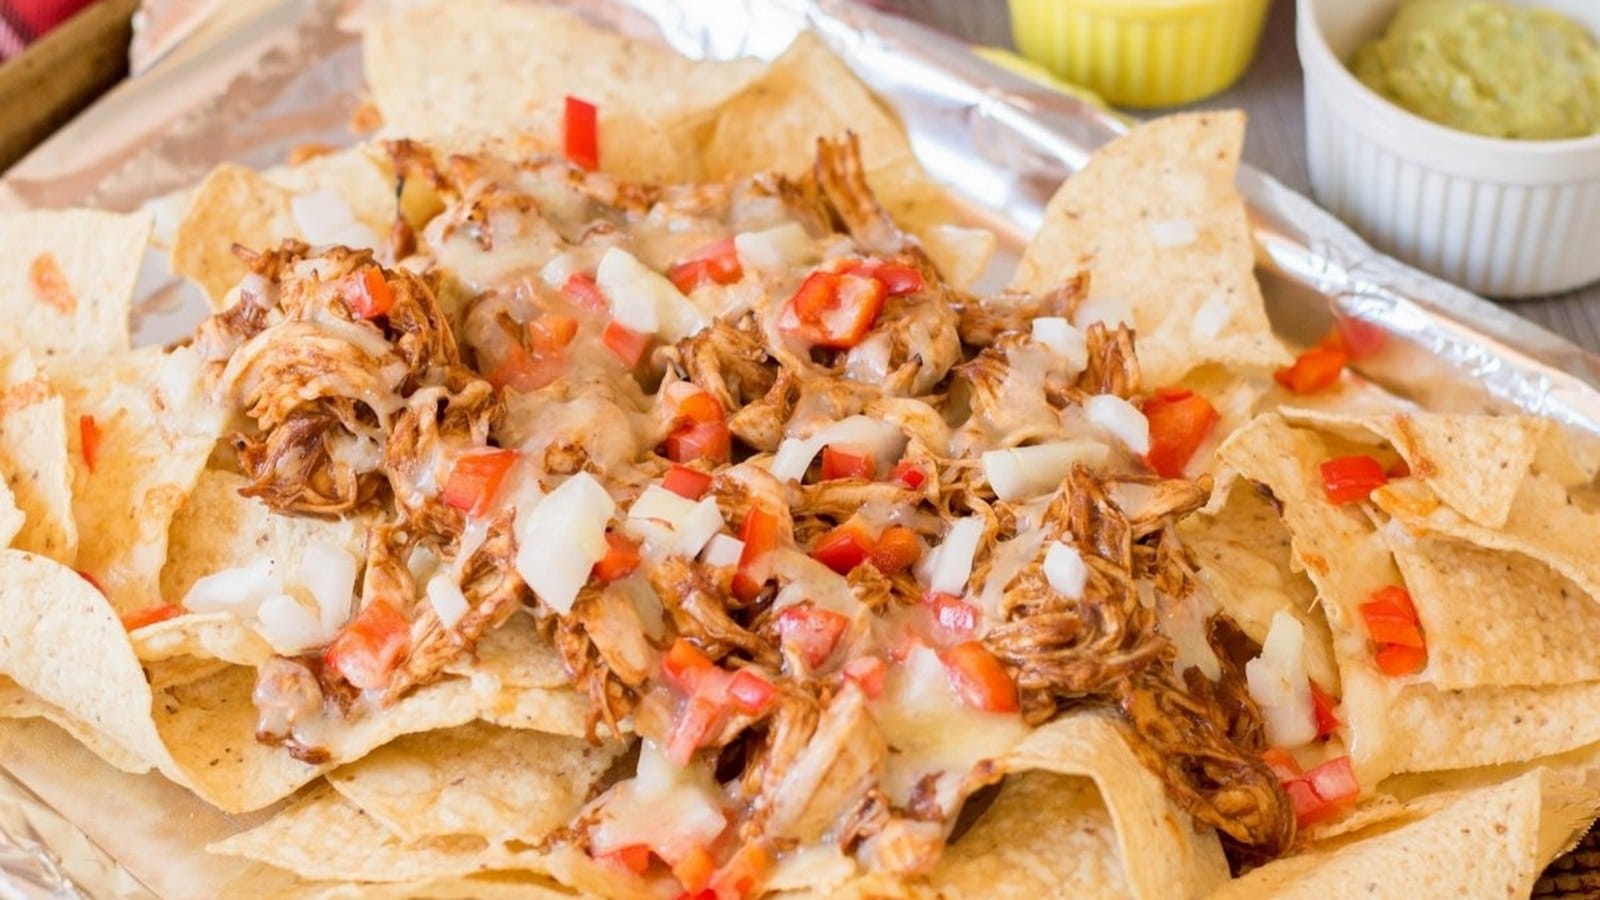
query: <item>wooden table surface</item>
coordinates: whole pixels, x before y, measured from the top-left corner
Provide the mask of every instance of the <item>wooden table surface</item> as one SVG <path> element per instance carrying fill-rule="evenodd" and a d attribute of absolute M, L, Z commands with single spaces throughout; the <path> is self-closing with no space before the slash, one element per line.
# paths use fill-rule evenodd
<path fill-rule="evenodd" d="M 1311 196 L 1306 159 L 1302 75 L 1294 42 L 1295 6 L 1293 0 L 1274 0 L 1258 56 L 1241 81 L 1225 93 L 1196 104 L 1193 108 L 1242 107 L 1251 119 L 1244 159 L 1304 195 Z M 1001 0 L 890 0 L 890 5 L 977 43 L 1012 46 L 1007 4 Z M 1595 352 L 1600 352 L 1600 284 L 1555 297 L 1506 303 L 1508 308 Z M 1142 116 L 1161 112 L 1136 111 Z"/>

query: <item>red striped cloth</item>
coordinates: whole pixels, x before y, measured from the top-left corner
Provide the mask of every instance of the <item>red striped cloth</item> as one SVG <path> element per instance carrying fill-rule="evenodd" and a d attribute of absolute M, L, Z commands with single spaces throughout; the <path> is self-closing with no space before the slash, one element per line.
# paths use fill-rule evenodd
<path fill-rule="evenodd" d="M 26 45 L 39 38 L 89 4 L 93 0 L 0 0 L 0 61 L 19 54 Z"/>

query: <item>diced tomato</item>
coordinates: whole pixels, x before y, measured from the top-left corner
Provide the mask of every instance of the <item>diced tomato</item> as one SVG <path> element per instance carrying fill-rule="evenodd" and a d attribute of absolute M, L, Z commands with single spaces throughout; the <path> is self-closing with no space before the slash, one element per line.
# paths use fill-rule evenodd
<path fill-rule="evenodd" d="M 80 450 L 86 467 L 92 474 L 95 468 L 98 448 L 101 442 L 102 434 L 94 416 L 89 414 L 84 414 L 79 416 L 80 444 Z"/>
<path fill-rule="evenodd" d="M 1183 388 L 1160 389 L 1144 401 L 1141 408 L 1149 424 L 1150 447 L 1145 456 L 1146 463 L 1158 474 L 1166 478 L 1179 478 L 1195 452 L 1211 433 L 1221 418 L 1207 398 Z"/>
<path fill-rule="evenodd" d="M 556 356 L 570 344 L 575 337 L 578 329 L 578 321 L 573 317 L 556 313 L 547 313 L 534 318 L 528 325 L 530 341 L 535 356 L 548 357 Z"/>
<path fill-rule="evenodd" d="M 830 272 L 820 269 L 810 273 L 790 302 L 794 315 L 800 324 L 803 336 L 815 346 L 832 349 L 849 349 L 860 343 L 875 324 L 888 293 L 886 286 L 876 278 Z"/>
<path fill-rule="evenodd" d="M 898 483 L 911 490 L 919 489 L 926 481 L 927 475 L 917 464 L 908 460 L 901 460 L 895 467 L 890 476 L 889 480 Z"/>
<path fill-rule="evenodd" d="M 341 292 L 352 313 L 362 319 L 372 319 L 387 315 L 393 307 L 393 293 L 381 270 L 376 267 L 370 267 L 363 270 L 358 277 L 352 276 L 352 280 L 344 282 Z"/>
<path fill-rule="evenodd" d="M 608 584 L 626 577 L 634 572 L 640 564 L 640 556 L 638 544 L 626 536 L 609 531 L 605 536 L 607 543 L 607 549 L 603 557 L 594 565 L 593 575 L 601 584 Z"/>
<path fill-rule="evenodd" d="M 739 536 L 744 545 L 732 584 L 732 590 L 736 598 L 747 603 L 754 600 L 760 593 L 771 572 L 771 555 L 778 545 L 778 521 L 775 515 L 759 506 L 752 506 L 741 526 Z"/>
<path fill-rule="evenodd" d="M 1337 349 L 1342 349 L 1353 361 L 1370 357 L 1381 351 L 1387 340 L 1387 332 L 1379 325 L 1354 317 L 1341 316 L 1336 321 L 1335 326 L 1329 337 L 1337 336 Z"/>
<path fill-rule="evenodd" d="M 1426 648 L 1411 647 L 1399 644 L 1385 644 L 1378 647 L 1374 655 L 1374 661 L 1377 667 L 1383 674 L 1393 677 L 1399 677 L 1418 673 L 1426 666 L 1428 658 Z"/>
<path fill-rule="evenodd" d="M 849 619 L 840 613 L 820 608 L 808 602 L 783 609 L 777 616 L 776 625 L 784 648 L 799 656 L 808 668 L 814 670 L 820 668 L 832 654 L 849 623 Z"/>
<path fill-rule="evenodd" d="M 597 110 L 593 104 L 572 96 L 566 96 L 564 111 L 564 140 L 566 157 L 575 165 L 590 171 L 597 169 L 599 161 Z"/>
<path fill-rule="evenodd" d="M 700 285 L 708 282 L 721 285 L 733 284 L 743 277 L 743 269 L 736 251 L 734 240 L 731 236 L 701 249 L 670 268 L 666 275 L 680 291 L 687 294 Z"/>
<path fill-rule="evenodd" d="M 1313 703 L 1313 709 L 1318 738 L 1333 734 L 1342 724 L 1337 714 L 1337 701 L 1324 691 L 1314 680 L 1310 680 L 1310 686 Z"/>
<path fill-rule="evenodd" d="M 712 475 L 681 465 L 674 465 L 664 476 L 662 485 L 665 489 L 690 500 L 699 500 L 709 489 L 713 480 Z"/>
<path fill-rule="evenodd" d="M 1001 663 L 979 641 L 969 640 L 955 645 L 941 654 L 951 686 L 968 705 L 987 712 L 1004 713 L 1016 712 L 1019 707 L 1016 685 Z"/>
<path fill-rule="evenodd" d="M 870 550 L 870 562 L 884 574 L 892 576 L 912 566 L 921 558 L 923 546 L 914 532 L 903 526 L 889 526 L 880 535 Z"/>
<path fill-rule="evenodd" d="M 591 276 L 581 273 L 575 273 L 569 276 L 562 289 L 564 294 L 577 306 L 596 312 L 605 312 L 609 310 L 609 301 Z"/>
<path fill-rule="evenodd" d="M 751 715 L 759 715 L 769 708 L 775 696 L 776 689 L 772 683 L 750 668 L 743 668 L 734 672 L 727 685 L 727 694 L 734 708 Z"/>
<path fill-rule="evenodd" d="M 558 358 L 541 358 L 528 353 L 519 346 L 512 349 L 505 359 L 485 376 L 485 380 L 497 388 L 507 388 L 524 393 L 540 389 L 558 380 L 565 373 L 566 363 Z"/>
<path fill-rule="evenodd" d="M 1302 395 L 1317 393 L 1335 384 L 1348 361 L 1348 356 L 1343 350 L 1319 346 L 1310 349 L 1299 355 L 1291 366 L 1279 368 L 1274 374 L 1275 380 L 1293 394 Z"/>
<path fill-rule="evenodd" d="M 1366 499 L 1373 490 L 1384 485 L 1387 480 L 1382 464 L 1370 455 L 1353 455 L 1326 460 L 1319 466 L 1325 493 L 1331 502 L 1342 505 Z"/>
<path fill-rule="evenodd" d="M 850 660 L 844 667 L 843 672 L 846 678 L 856 683 L 869 699 L 878 699 L 885 689 L 887 670 L 887 665 L 882 658 L 875 656 L 865 656 Z"/>
<path fill-rule="evenodd" d="M 941 631 L 958 640 L 969 639 L 977 629 L 978 609 L 953 594 L 930 593 L 923 596 L 923 602 L 929 606 L 935 623 Z"/>
<path fill-rule="evenodd" d="M 611 864 L 627 870 L 637 875 L 643 875 L 648 871 L 651 859 L 651 851 L 648 846 L 640 844 L 626 846 L 602 855 L 598 857 L 598 861 Z"/>
<path fill-rule="evenodd" d="M 685 463 L 704 458 L 714 463 L 727 462 L 731 457 L 731 433 L 726 424 L 718 422 L 692 424 L 680 427 L 669 435 L 664 442 L 665 455 L 674 462 Z"/>
<path fill-rule="evenodd" d="M 685 696 L 692 696 L 700 692 L 709 675 L 716 672 L 716 664 L 689 640 L 680 637 L 670 647 L 662 662 L 663 675 L 667 682 Z"/>
<path fill-rule="evenodd" d="M 1281 781 L 1286 783 L 1294 780 L 1302 776 L 1302 771 L 1296 758 L 1285 749 L 1273 747 L 1262 752 L 1262 758 L 1269 768 Z"/>
<path fill-rule="evenodd" d="M 725 421 L 726 413 L 720 402 L 708 392 L 696 390 L 685 395 L 675 403 L 675 412 L 678 419 L 695 424 L 706 424 L 721 423 Z"/>
<path fill-rule="evenodd" d="M 466 451 L 455 460 L 441 496 L 447 505 L 474 515 L 483 513 L 491 503 L 506 474 L 519 458 L 517 451 L 498 448 L 486 447 Z"/>
<path fill-rule="evenodd" d="M 351 685 L 361 689 L 380 688 L 411 645 L 410 623 L 405 616 L 386 601 L 380 598 L 374 600 L 361 610 L 325 650 L 324 665 L 343 676 Z"/>
<path fill-rule="evenodd" d="M 844 264 L 837 269 L 842 274 L 870 277 L 883 284 L 889 296 L 900 296 L 920 291 L 925 288 L 925 281 L 920 271 L 910 266 L 873 260 L 860 260 Z"/>
<path fill-rule="evenodd" d="M 629 368 L 637 366 L 654 339 L 649 335 L 633 331 L 613 320 L 608 322 L 602 333 L 602 343 L 622 362 Z"/>
<path fill-rule="evenodd" d="M 1414 603 L 1407 589 L 1397 585 L 1388 585 L 1374 591 L 1368 600 L 1385 604 L 1396 610 L 1396 614 L 1404 616 L 1413 621 L 1417 621 L 1417 615 Z"/>
<path fill-rule="evenodd" d="M 1285 784 L 1295 808 L 1298 826 L 1304 827 L 1329 819 L 1351 807 L 1359 795 L 1359 788 L 1349 756 L 1340 756 L 1308 770 L 1296 779 Z"/>
<path fill-rule="evenodd" d="M 841 575 L 847 574 L 856 567 L 868 561 L 871 556 L 875 542 L 871 535 L 860 525 L 853 521 L 839 525 L 819 538 L 810 552 L 810 556 Z"/>
<path fill-rule="evenodd" d="M 125 630 L 132 631 L 145 626 L 177 617 L 184 612 L 182 608 L 174 604 L 158 604 L 121 615 L 121 622 Z"/>
<path fill-rule="evenodd" d="M 686 891 L 695 892 L 705 890 L 709 885 L 716 868 L 715 859 L 705 847 L 696 846 L 672 864 L 672 874 Z"/>
<path fill-rule="evenodd" d="M 871 481 L 875 476 L 875 460 L 870 452 L 863 449 L 831 445 L 823 448 L 822 469 L 822 480 L 832 480 L 848 478 L 856 478 Z"/>
<path fill-rule="evenodd" d="M 1408 592 L 1398 586 L 1389 586 L 1375 592 L 1369 601 L 1360 605 L 1359 610 L 1371 638 L 1379 644 L 1395 644 L 1416 648 L 1425 648 L 1425 642 L 1416 613 Z"/>

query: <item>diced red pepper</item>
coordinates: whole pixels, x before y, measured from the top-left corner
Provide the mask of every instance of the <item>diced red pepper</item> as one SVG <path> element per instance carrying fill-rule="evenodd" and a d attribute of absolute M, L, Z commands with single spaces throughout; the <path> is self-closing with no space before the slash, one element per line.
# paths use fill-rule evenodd
<path fill-rule="evenodd" d="M 1348 361 L 1348 355 L 1342 350 L 1318 345 L 1299 355 L 1291 366 L 1280 368 L 1274 373 L 1275 380 L 1292 393 L 1302 395 L 1317 393 L 1335 384 Z"/>
<path fill-rule="evenodd" d="M 819 538 L 809 553 L 812 557 L 843 576 L 870 559 L 875 542 L 874 538 L 860 525 L 853 521 L 837 526 Z"/>
<path fill-rule="evenodd" d="M 672 866 L 672 873 L 686 891 L 695 892 L 705 890 L 709 885 L 716 868 L 715 859 L 705 847 L 695 846 Z"/>
<path fill-rule="evenodd" d="M 566 156 L 573 163 L 583 169 L 592 171 L 598 168 L 599 160 L 597 110 L 594 105 L 579 98 L 566 96 L 564 110 L 564 139 Z"/>
<path fill-rule="evenodd" d="M 1336 321 L 1334 329 L 1324 341 L 1325 345 L 1342 350 L 1354 361 L 1370 357 L 1381 351 L 1387 340 L 1387 332 L 1379 325 L 1354 317 L 1341 316 Z"/>
<path fill-rule="evenodd" d="M 761 844 L 747 843 L 716 871 L 707 890 L 692 900 L 746 900 L 754 895 L 773 865 L 772 857 Z M 710 898 L 703 897 L 706 892 L 711 894 Z"/>
<path fill-rule="evenodd" d="M 351 311 L 359 318 L 368 320 L 387 315 L 393 307 L 393 293 L 380 268 L 370 267 L 363 270 L 353 283 L 349 281 L 342 283 L 347 286 L 341 291 Z"/>
<path fill-rule="evenodd" d="M 717 671 L 715 663 L 690 641 L 680 637 L 670 647 L 662 662 L 663 675 L 667 682 L 685 696 L 691 696 L 701 692 L 707 677 Z"/>
<path fill-rule="evenodd" d="M 726 701 L 695 695 L 686 699 L 668 734 L 664 750 L 668 759 L 679 767 L 688 765 L 695 752 L 714 737 L 722 725 L 726 712 Z"/>
<path fill-rule="evenodd" d="M 1369 601 L 1360 605 L 1359 610 L 1371 638 L 1379 644 L 1395 644 L 1415 648 L 1425 648 L 1425 641 L 1415 609 L 1408 592 L 1398 586 L 1389 586 L 1375 592 Z"/>
<path fill-rule="evenodd" d="M 1337 714 L 1337 701 L 1324 691 L 1315 681 L 1311 679 L 1310 686 L 1313 703 L 1314 718 L 1316 725 L 1318 738 L 1325 737 L 1334 733 L 1343 724 Z"/>
<path fill-rule="evenodd" d="M 736 598 L 747 603 L 754 600 L 760 593 L 771 573 L 771 555 L 778 545 L 778 519 L 774 514 L 759 506 L 752 506 L 741 526 L 739 537 L 744 544 L 732 584 L 732 590 Z"/>
<path fill-rule="evenodd" d="M 637 569 L 641 561 L 638 544 L 626 536 L 609 531 L 605 536 L 607 543 L 607 549 L 603 557 L 594 565 L 593 575 L 601 584 L 608 584 L 627 577 Z"/>
<path fill-rule="evenodd" d="M 674 403 L 676 419 L 687 423 L 700 424 L 720 423 L 725 421 L 726 412 L 719 401 L 707 391 L 694 390 L 685 394 Z"/>
<path fill-rule="evenodd" d="M 519 458 L 517 451 L 498 448 L 486 447 L 467 451 L 456 459 L 442 493 L 442 499 L 447 505 L 473 515 L 482 514 L 490 505 L 506 474 Z"/>
<path fill-rule="evenodd" d="M 923 602 L 928 605 L 936 626 L 950 637 L 959 640 L 970 638 L 976 630 L 979 610 L 956 595 L 931 592 L 923 596 Z"/>
<path fill-rule="evenodd" d="M 886 286 L 876 278 L 836 273 L 820 269 L 809 275 L 790 302 L 802 336 L 815 346 L 832 349 L 850 349 L 860 343 L 874 326 L 888 294 Z"/>
<path fill-rule="evenodd" d="M 850 660 L 844 667 L 843 673 L 846 678 L 856 683 L 869 699 L 878 699 L 882 694 L 886 686 L 887 666 L 882 658 L 875 656 L 865 656 Z"/>
<path fill-rule="evenodd" d="M 1145 456 L 1146 463 L 1158 474 L 1165 478 L 1180 478 L 1193 455 L 1214 429 L 1220 419 L 1219 414 L 1205 397 L 1183 388 L 1165 388 L 1157 391 L 1143 402 L 1141 409 L 1149 423 L 1150 448 Z"/>
<path fill-rule="evenodd" d="M 636 367 L 652 343 L 652 336 L 633 331 L 613 320 L 608 322 L 602 333 L 602 343 L 625 365 L 630 368 Z"/>
<path fill-rule="evenodd" d="M 84 463 L 89 472 L 93 473 L 96 464 L 98 448 L 101 442 L 102 434 L 94 416 L 89 414 L 82 414 L 79 419 L 80 441 L 80 448 Z"/>
<path fill-rule="evenodd" d="M 78 569 L 73 570 L 83 579 L 96 589 L 101 595 L 106 595 L 106 590 L 96 577 L 84 570 Z"/>
<path fill-rule="evenodd" d="M 798 656 L 812 670 L 820 668 L 832 654 L 849 623 L 849 619 L 840 613 L 820 608 L 810 603 L 802 603 L 782 610 L 777 617 L 776 624 L 783 647 Z"/>
<path fill-rule="evenodd" d="M 534 355 L 542 357 L 557 357 L 575 338 L 578 328 L 578 321 L 573 317 L 556 313 L 547 313 L 534 318 L 528 325 L 529 338 Z"/>
<path fill-rule="evenodd" d="M 617 866 L 638 875 L 644 875 L 649 869 L 652 852 L 648 846 L 641 844 L 625 846 L 599 856 L 598 861 Z"/>
<path fill-rule="evenodd" d="M 842 274 L 870 277 L 883 284 L 889 296 L 900 296 L 917 292 L 925 288 L 925 281 L 920 271 L 910 266 L 873 260 L 859 260 L 842 264 L 837 270 Z"/>
<path fill-rule="evenodd" d="M 1410 477 L 1411 473 L 1407 461 L 1403 458 L 1397 458 L 1385 471 L 1385 475 L 1388 480 L 1396 480 Z"/>
<path fill-rule="evenodd" d="M 1366 455 L 1353 455 L 1326 460 L 1320 464 L 1320 472 L 1326 495 L 1331 502 L 1341 505 L 1367 499 L 1371 492 L 1387 482 L 1384 467 L 1376 458 Z"/>
<path fill-rule="evenodd" d="M 667 490 L 687 499 L 698 500 L 703 497 L 712 485 L 713 479 L 711 475 L 682 465 L 674 465 L 663 478 L 662 486 Z"/>
<path fill-rule="evenodd" d="M 875 476 L 875 460 L 871 452 L 864 449 L 829 445 L 823 448 L 821 473 L 823 480 L 832 480 L 848 478 L 856 478 L 871 481 Z"/>
<path fill-rule="evenodd" d="M 1303 828 L 1333 817 L 1353 806 L 1359 794 L 1359 788 L 1349 756 L 1340 756 L 1315 767 L 1284 785 L 1294 805 L 1298 825 Z"/>
<path fill-rule="evenodd" d="M 731 457 L 731 433 L 727 425 L 720 423 L 700 423 L 681 427 L 668 436 L 664 443 L 665 455 L 674 462 L 685 463 L 704 458 L 714 463 L 728 462 Z"/>
<path fill-rule="evenodd" d="M 752 715 L 759 715 L 769 708 L 776 694 L 776 687 L 768 680 L 749 668 L 743 668 L 734 672 L 727 685 L 727 694 L 733 706 L 740 711 Z"/>
<path fill-rule="evenodd" d="M 1374 661 L 1378 669 L 1387 676 L 1400 677 L 1418 673 L 1426 666 L 1428 657 L 1426 649 L 1396 644 L 1385 644 L 1379 646 L 1374 654 Z"/>
<path fill-rule="evenodd" d="M 1298 762 L 1293 755 L 1284 749 L 1273 747 L 1262 752 L 1262 759 L 1281 782 L 1287 783 L 1299 778 L 1303 774 Z"/>
<path fill-rule="evenodd" d="M 727 285 L 738 281 L 743 275 L 743 269 L 736 251 L 734 239 L 730 236 L 701 249 L 670 268 L 666 275 L 680 291 L 686 294 L 704 283 Z"/>
<path fill-rule="evenodd" d="M 529 353 L 517 345 L 498 366 L 485 375 L 485 380 L 497 388 L 505 388 L 524 393 L 534 391 L 557 381 L 566 371 L 566 362 L 559 358 L 541 358 Z"/>
<path fill-rule="evenodd" d="M 870 562 L 884 574 L 892 576 L 912 566 L 921 558 L 923 546 L 914 532 L 903 526 L 889 526 L 879 536 L 870 548 Z"/>
<path fill-rule="evenodd" d="M 940 654 L 952 688 L 970 706 L 987 712 L 1002 713 L 1016 712 L 1019 707 L 1016 685 L 1001 663 L 979 641 L 970 640 L 957 644 Z"/>
<path fill-rule="evenodd" d="M 908 460 L 901 460 L 895 467 L 890 476 L 889 480 L 898 483 L 911 490 L 919 489 L 926 481 L 927 475 L 917 464 Z"/>
<path fill-rule="evenodd" d="M 569 276 L 562 289 L 564 294 L 577 306 L 595 312 L 605 312 L 609 310 L 609 301 L 591 276 L 581 273 L 574 273 Z"/>
<path fill-rule="evenodd" d="M 326 649 L 324 656 L 325 666 L 343 676 L 351 685 L 361 689 L 381 688 L 410 646 L 410 623 L 404 615 L 380 597 L 363 608 Z"/>
<path fill-rule="evenodd" d="M 125 630 L 132 631 L 159 622 L 174 618 L 183 613 L 183 609 L 175 604 L 158 604 L 121 615 L 121 622 Z"/>

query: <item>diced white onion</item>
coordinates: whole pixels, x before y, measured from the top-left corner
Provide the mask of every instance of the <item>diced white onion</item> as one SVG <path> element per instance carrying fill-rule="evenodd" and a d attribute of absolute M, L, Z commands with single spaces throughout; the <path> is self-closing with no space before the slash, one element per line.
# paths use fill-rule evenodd
<path fill-rule="evenodd" d="M 981 458 L 985 476 L 1000 499 L 1008 502 L 1025 500 L 1040 494 L 1054 491 L 1077 462 L 1093 467 L 1104 465 L 1110 450 L 1104 443 L 1084 438 L 1065 441 L 1022 447 L 986 451 Z"/>
<path fill-rule="evenodd" d="M 1073 325 L 1086 332 L 1091 324 L 1101 321 L 1108 328 L 1114 328 L 1121 324 L 1126 324 L 1131 327 L 1135 324 L 1127 308 L 1127 304 L 1119 298 L 1104 296 L 1091 296 L 1079 304 L 1072 318 Z"/>
<path fill-rule="evenodd" d="M 654 334 L 660 330 L 659 302 L 658 295 L 661 289 L 658 282 L 664 282 L 668 290 L 676 291 L 674 286 L 626 251 L 612 246 L 605 252 L 599 264 L 596 276 L 597 285 L 610 300 L 612 316 L 617 323 L 633 331 L 645 334 Z"/>
<path fill-rule="evenodd" d="M 589 473 L 584 472 L 570 477 L 530 510 L 517 509 L 514 531 L 518 540 L 516 570 L 540 599 L 555 612 L 564 614 L 570 611 L 579 591 L 587 581 L 593 566 L 607 553 L 606 528 L 615 511 L 615 504 L 602 485 Z"/>
<path fill-rule="evenodd" d="M 1159 604 L 1162 627 L 1172 641 L 1176 652 L 1174 663 L 1175 669 L 1181 676 L 1189 667 L 1196 667 L 1208 680 L 1217 681 L 1221 676 L 1221 665 L 1208 639 L 1207 615 L 1202 608 L 1203 589 L 1184 596 L 1163 596 L 1163 602 Z"/>
<path fill-rule="evenodd" d="M 572 276 L 584 271 L 584 255 L 574 250 L 561 253 L 550 259 L 540 270 L 540 278 L 548 287 L 558 290 L 564 287 Z"/>
<path fill-rule="evenodd" d="M 442 626 L 447 629 L 453 629 L 469 610 L 469 604 L 462 590 L 448 574 L 440 573 L 428 581 L 426 589 L 427 597 Z"/>
<path fill-rule="evenodd" d="M 1109 394 L 1101 394 L 1089 398 L 1083 405 L 1089 420 L 1109 432 L 1124 444 L 1131 453 L 1142 455 L 1149 451 L 1149 421 L 1140 410 L 1122 398 Z"/>
<path fill-rule="evenodd" d="M 1262 712 L 1269 745 L 1292 749 L 1316 738 L 1316 725 L 1310 684 L 1305 671 L 1303 655 L 1304 633 L 1302 623 L 1281 609 L 1274 614 L 1260 656 L 1245 665 L 1248 690 Z"/>
<path fill-rule="evenodd" d="M 1040 317 L 1032 321 L 1032 340 L 1050 349 L 1068 375 L 1076 375 L 1087 367 L 1087 348 L 1085 335 L 1063 317 Z"/>
<path fill-rule="evenodd" d="M 1044 542 L 1044 532 L 1039 529 L 1026 529 L 1013 538 L 998 544 L 991 557 L 991 565 L 987 573 L 979 600 L 979 606 L 986 615 L 998 617 L 1005 586 L 1014 579 L 1033 561 Z"/>
<path fill-rule="evenodd" d="M 341 547 L 324 540 L 309 543 L 302 554 L 296 577 L 297 583 L 306 589 L 317 603 L 322 623 L 327 628 L 337 630 L 349 621 L 353 602 L 357 565 L 353 556 Z"/>
<path fill-rule="evenodd" d="M 1173 248 L 1186 246 L 1195 242 L 1198 238 L 1198 232 L 1192 221 L 1185 219 L 1174 219 L 1149 223 L 1150 235 L 1159 248 Z"/>
<path fill-rule="evenodd" d="M 1070 600 L 1077 600 L 1082 598 L 1087 583 L 1088 569 L 1079 551 L 1075 547 L 1060 541 L 1051 544 L 1047 551 L 1043 565 L 1043 570 L 1049 584 L 1054 591 Z"/>
<path fill-rule="evenodd" d="M 990 230 L 949 225 L 937 225 L 920 233 L 924 247 L 949 285 L 959 290 L 969 289 L 986 271 L 998 245 L 997 236 Z"/>
<path fill-rule="evenodd" d="M 712 536 L 702 555 L 702 561 L 708 565 L 716 567 L 721 567 L 737 565 L 743 553 L 745 545 L 743 541 L 726 534 L 719 533 Z"/>
<path fill-rule="evenodd" d="M 726 525 L 715 498 L 708 495 L 693 505 L 689 513 L 675 525 L 676 537 L 674 548 L 675 552 L 690 558 L 697 556 L 710 540 L 722 530 Z"/>
<path fill-rule="evenodd" d="M 185 594 L 182 604 L 188 610 L 199 613 L 226 612 L 243 617 L 253 615 L 264 600 L 274 595 L 283 593 L 284 585 L 274 559 L 263 558 L 244 566 L 222 570 L 198 579 Z"/>
<path fill-rule="evenodd" d="M 1191 323 L 1191 335 L 1198 340 L 1205 341 L 1216 338 L 1231 319 L 1234 310 L 1224 295 L 1214 295 L 1198 309 Z"/>
<path fill-rule="evenodd" d="M 306 241 L 313 245 L 341 244 L 356 249 L 377 249 L 379 245 L 378 237 L 372 230 L 357 220 L 345 200 L 333 190 L 321 190 L 293 196 L 290 201 L 291 213 L 297 227 Z"/>
<path fill-rule="evenodd" d="M 980 516 L 970 516 L 954 521 L 936 551 L 937 558 L 931 571 L 929 589 L 934 592 L 961 596 L 965 594 L 972 570 L 972 565 L 985 525 L 985 519 Z"/>
<path fill-rule="evenodd" d="M 812 261 L 816 256 L 814 244 L 804 227 L 797 223 L 791 222 L 768 229 L 737 234 L 734 238 L 735 249 L 742 266 L 755 269 L 782 270 L 804 265 Z"/>
<path fill-rule="evenodd" d="M 816 454 L 820 451 L 822 445 L 814 439 L 786 438 L 780 444 L 775 454 L 769 471 L 772 476 L 782 482 L 802 480 Z"/>
<path fill-rule="evenodd" d="M 288 594 L 277 594 L 263 600 L 257 611 L 260 633 L 278 654 L 293 654 L 327 645 L 337 634 L 339 629 L 327 627 L 315 613 Z"/>
<path fill-rule="evenodd" d="M 440 558 L 431 549 L 419 544 L 412 549 L 406 561 L 408 572 L 415 583 L 425 583 L 437 569 L 440 564 Z"/>
<path fill-rule="evenodd" d="M 675 765 L 649 740 L 642 742 L 636 777 L 617 784 L 604 798 L 590 836 L 593 853 L 602 854 L 632 845 L 648 846 L 665 856 L 673 858 L 692 847 L 710 844 L 726 826 L 726 817 L 717 801 L 717 793 L 705 768 L 696 762 L 683 769 Z"/>
<path fill-rule="evenodd" d="M 658 484 L 651 484 L 646 487 L 628 511 L 628 518 L 661 521 L 670 527 L 674 527 L 693 512 L 696 502 L 664 488 Z"/>

